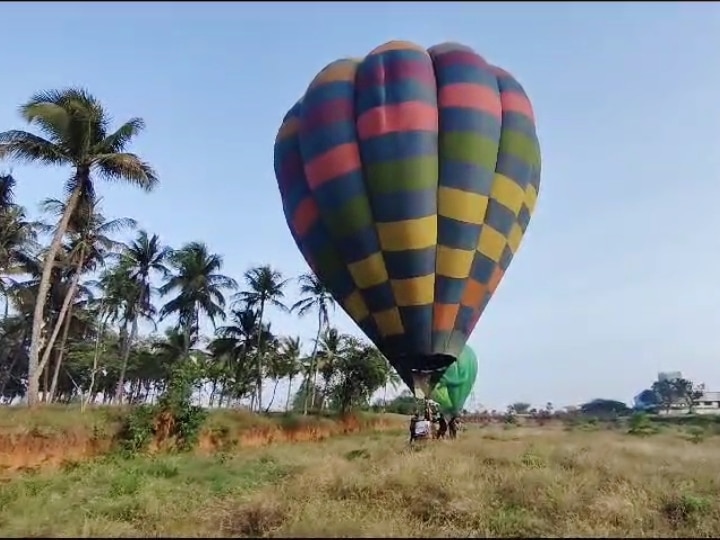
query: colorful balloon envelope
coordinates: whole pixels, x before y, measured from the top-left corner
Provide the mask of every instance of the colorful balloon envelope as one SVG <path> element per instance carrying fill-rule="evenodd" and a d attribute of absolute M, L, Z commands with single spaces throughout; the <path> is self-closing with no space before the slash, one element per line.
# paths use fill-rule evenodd
<path fill-rule="evenodd" d="M 379 46 L 363 59 L 343 59 L 333 62 L 315 76 L 304 95 L 286 114 L 276 139 L 274 165 L 286 219 L 297 246 L 314 272 L 353 320 L 387 358 L 410 388 L 428 393 L 460 353 L 518 249 L 536 203 L 540 180 L 540 152 L 531 104 L 521 85 L 507 72 L 492 65 L 468 47 L 450 42 L 425 49 L 412 43 L 395 41 Z"/>
<path fill-rule="evenodd" d="M 473 389 L 477 375 L 478 367 L 477 359 L 473 350 L 466 345 L 457 360 L 448 367 L 433 390 L 430 397 L 438 403 L 442 412 L 453 416 L 458 415 L 462 410 Z"/>

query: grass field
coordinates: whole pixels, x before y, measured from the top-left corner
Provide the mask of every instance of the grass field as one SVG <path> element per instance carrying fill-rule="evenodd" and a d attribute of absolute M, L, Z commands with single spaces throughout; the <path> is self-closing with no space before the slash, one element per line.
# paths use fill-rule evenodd
<path fill-rule="evenodd" d="M 413 451 L 408 448 L 404 431 L 397 430 L 335 436 L 320 442 L 275 443 L 266 446 L 236 447 L 223 451 L 127 457 L 114 453 L 83 461 L 66 461 L 62 466 L 6 471 L 0 485 L 0 535 L 34 537 L 82 536 L 298 536 L 444 536 L 563 536 L 708 537 L 720 535 L 720 457 L 718 436 L 669 428 L 645 437 L 628 435 L 626 430 L 551 425 L 543 427 L 469 427 L 460 440 L 433 442 Z"/>

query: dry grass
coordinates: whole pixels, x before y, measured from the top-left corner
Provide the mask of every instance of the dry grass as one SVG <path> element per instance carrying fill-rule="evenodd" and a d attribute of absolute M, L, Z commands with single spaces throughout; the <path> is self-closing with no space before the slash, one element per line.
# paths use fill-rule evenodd
<path fill-rule="evenodd" d="M 213 536 L 362 536 L 446 537 L 461 536 L 552 536 L 717 537 L 720 533 L 720 456 L 717 437 L 689 437 L 673 429 L 644 438 L 608 430 L 587 431 L 529 427 L 513 428 L 471 428 L 458 442 L 434 442 L 414 451 L 408 449 L 404 433 L 342 436 L 319 443 L 279 444 L 262 448 L 239 449 L 211 456 L 183 455 L 122 459 L 115 456 L 51 471 L 12 476 L 0 487 L 0 536 Z"/>
<path fill-rule="evenodd" d="M 36 409 L 18 406 L 0 408 L 0 435 L 19 435 L 31 433 L 43 436 L 89 433 L 113 435 L 124 419 L 132 410 L 132 406 L 99 406 L 91 407 L 82 412 L 79 406 L 71 405 L 44 405 Z M 300 427 L 304 424 L 310 424 L 330 426 L 334 422 L 334 418 L 326 417 L 291 415 L 276 413 L 261 416 L 242 409 L 211 409 L 205 427 L 209 430 L 224 430 L 238 432 L 259 428 L 284 427 Z M 359 419 L 375 417 L 373 415 L 359 415 Z M 400 415 L 386 415 L 397 419 Z"/>
<path fill-rule="evenodd" d="M 130 409 L 129 407 L 91 407 L 81 414 L 79 406 L 55 405 L 46 405 L 35 409 L 29 409 L 23 406 L 2 407 L 0 417 L 0 434 L 6 435 L 32 433 L 48 436 L 61 433 L 74 433 L 113 430 L 117 428 Z"/>
<path fill-rule="evenodd" d="M 1 408 L 0 413 L 0 476 L 19 470 L 53 467 L 68 461 L 79 461 L 107 454 L 120 446 L 119 436 L 121 428 L 132 408 L 98 407 L 81 413 L 77 407 L 51 406 L 30 410 L 23 408 Z M 211 410 L 201 430 L 196 452 L 205 455 L 279 443 L 315 442 L 339 435 L 362 432 L 395 430 L 406 423 L 406 418 L 399 415 L 360 414 L 343 418 L 324 416 L 305 416 L 290 414 L 257 415 L 241 410 Z M 149 446 L 151 452 L 164 451 L 173 446 L 173 440 L 152 440 Z"/>

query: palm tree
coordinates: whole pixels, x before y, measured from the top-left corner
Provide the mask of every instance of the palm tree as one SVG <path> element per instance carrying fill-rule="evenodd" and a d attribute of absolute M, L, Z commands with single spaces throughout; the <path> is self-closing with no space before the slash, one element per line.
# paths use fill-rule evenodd
<path fill-rule="evenodd" d="M 196 351 L 197 340 L 192 336 L 188 342 L 188 337 L 184 330 L 178 327 L 172 327 L 165 330 L 165 334 L 164 339 L 157 340 L 154 344 L 154 350 L 157 354 L 161 364 L 166 372 L 166 380 L 173 366 L 180 362 L 186 355 L 188 351 Z"/>
<path fill-rule="evenodd" d="M 66 243 L 57 255 L 51 275 L 51 285 L 47 295 L 43 318 L 43 323 L 53 329 L 50 345 L 46 344 L 47 336 L 43 334 L 41 350 L 43 354 L 39 372 L 45 376 L 42 399 L 46 401 L 49 397 L 50 379 L 50 372 L 47 368 L 48 362 L 60 331 L 63 326 L 62 321 L 58 322 L 61 316 L 68 320 L 68 324 L 73 324 L 77 326 L 80 321 L 72 312 L 71 305 L 72 300 L 78 296 L 84 299 L 90 298 L 91 291 L 79 283 L 75 282 L 72 261 L 72 246 Z M 19 272 L 29 276 L 26 280 L 19 282 L 13 282 L 8 291 L 16 312 L 21 313 L 28 327 L 29 337 L 32 329 L 32 314 L 37 303 L 40 279 L 42 272 L 42 263 L 43 253 L 41 250 L 38 257 L 30 257 L 19 267 Z"/>
<path fill-rule="evenodd" d="M 317 312 L 318 321 L 317 332 L 314 342 L 313 351 L 311 355 L 311 368 L 313 375 L 313 382 L 311 403 L 315 403 L 318 371 L 317 364 L 317 358 L 318 344 L 323 327 L 327 326 L 329 318 L 329 309 L 335 307 L 335 301 L 325 286 L 314 274 L 307 273 L 302 275 L 298 278 L 300 289 L 301 299 L 291 307 L 291 311 L 297 312 L 300 317 L 304 316 L 313 311 Z M 309 391 L 305 397 L 304 414 L 307 414 L 308 400 L 311 396 Z"/>
<path fill-rule="evenodd" d="M 209 252 L 205 244 L 198 242 L 192 242 L 171 253 L 169 260 L 174 272 L 169 279 L 160 289 L 162 296 L 177 291 L 177 295 L 163 306 L 160 314 L 162 319 L 173 314 L 178 315 L 178 322 L 187 335 L 187 343 L 197 339 L 201 314 L 209 318 L 214 328 L 218 319 L 225 320 L 225 301 L 224 291 L 234 289 L 238 286 L 233 279 L 220 273 L 223 263 L 222 256 Z"/>
<path fill-rule="evenodd" d="M 129 335 L 125 341 L 121 354 L 122 358 L 121 369 L 116 391 L 116 399 L 121 403 L 125 384 L 125 376 L 130 352 L 138 333 L 138 322 L 141 317 L 151 319 L 155 312 L 152 302 L 152 289 L 150 282 L 152 276 L 158 274 L 163 278 L 167 277 L 169 273 L 165 263 L 170 254 L 170 249 L 161 245 L 159 238 L 156 234 L 149 236 L 145 230 L 141 230 L 134 241 L 128 246 L 122 255 L 122 263 L 126 273 L 126 280 L 133 285 L 124 289 L 131 295 L 125 300 L 130 304 L 127 312 L 131 329 Z"/>
<path fill-rule="evenodd" d="M 37 246 L 37 231 L 34 225 L 25 219 L 25 208 L 15 203 L 14 194 L 15 180 L 10 174 L 0 175 L 0 293 L 3 297 L 4 305 L 4 315 L 0 325 L 0 403 L 5 399 L 12 399 L 24 393 L 22 366 L 26 361 L 26 356 L 30 325 L 27 315 L 28 302 L 35 299 L 25 288 L 20 286 L 11 276 L 32 271 L 34 262 L 31 254 Z M 11 303 L 16 313 L 12 316 L 9 314 Z"/>
<path fill-rule="evenodd" d="M 236 299 L 252 309 L 257 307 L 258 315 L 258 324 L 262 329 L 265 315 L 265 308 L 270 305 L 287 312 L 287 307 L 283 304 L 284 288 L 287 282 L 279 271 L 274 270 L 268 265 L 252 268 L 245 272 L 244 277 L 249 290 L 239 292 Z M 262 378 L 263 356 L 262 341 L 263 333 L 259 332 L 256 350 L 257 386 L 257 408 L 258 412 L 262 411 Z"/>
<path fill-rule="evenodd" d="M 129 120 L 113 132 L 109 132 L 110 117 L 98 100 L 83 89 L 69 88 L 42 92 L 34 95 L 20 109 L 23 120 L 39 129 L 44 137 L 25 131 L 13 130 L 0 133 L 0 159 L 4 158 L 55 166 L 69 166 L 74 170 L 66 185 L 69 195 L 64 212 L 57 226 L 49 249 L 45 257 L 33 319 L 28 366 L 28 405 L 32 407 L 39 401 L 39 355 L 44 309 L 53 266 L 68 225 L 83 192 L 94 193 L 94 177 L 114 181 L 121 180 L 149 191 L 158 183 L 155 171 L 135 154 L 125 151 L 131 140 L 143 130 L 144 122 L 139 117 Z"/>
<path fill-rule="evenodd" d="M 249 368 L 248 361 L 253 355 L 258 341 L 268 342 L 274 339 L 268 325 L 259 326 L 259 319 L 256 311 L 248 308 L 240 310 L 236 309 L 230 311 L 230 325 L 217 328 L 215 338 L 211 344 L 211 348 L 216 358 L 226 364 L 226 372 L 229 376 L 226 382 L 232 388 L 223 388 L 230 391 L 235 399 L 239 399 L 245 396 L 251 388 L 254 393 L 250 404 L 254 406 L 257 395 L 255 388 L 257 381 L 257 363 Z M 262 334 L 259 339 L 258 334 Z"/>
<path fill-rule="evenodd" d="M 317 353 L 312 361 L 313 363 L 315 380 L 313 382 L 313 386 L 317 385 L 316 376 L 318 371 L 322 374 L 323 382 L 323 390 L 322 394 L 321 409 L 325 406 L 331 381 L 337 370 L 337 360 L 349 351 L 348 345 L 349 341 L 348 336 L 341 334 L 336 328 L 327 328 L 316 346 Z M 315 403 L 315 388 L 313 388 L 313 399 L 312 403 Z"/>
<path fill-rule="evenodd" d="M 171 252 L 170 248 L 161 245 L 159 238 L 156 234 L 149 236 L 146 230 L 141 230 L 134 241 L 127 248 L 123 256 L 130 261 L 130 277 L 141 285 L 141 303 L 150 301 L 152 294 L 150 279 L 153 274 L 158 274 L 163 278 L 168 277 L 168 270 L 166 266 L 166 262 Z"/>
<path fill-rule="evenodd" d="M 267 368 L 268 377 L 274 382 L 271 397 L 264 411 L 268 414 L 275 400 L 278 385 L 281 379 L 285 376 L 286 370 L 286 360 L 280 349 L 280 341 L 275 337 L 264 341 L 264 346 L 268 357 Z"/>
<path fill-rule="evenodd" d="M 92 193 L 83 191 L 73 214 L 68 224 L 67 230 L 70 242 L 66 250 L 67 267 L 65 271 L 69 284 L 62 306 L 46 346 L 38 368 L 41 373 L 47 366 L 57 338 L 62 327 L 63 334 L 57 353 L 52 381 L 47 400 L 52 401 L 56 388 L 64 351 L 72 318 L 73 302 L 77 293 L 80 279 L 83 273 L 91 272 L 104 264 L 107 255 L 118 252 L 125 245 L 112 239 L 109 235 L 136 226 L 135 220 L 130 218 L 122 218 L 106 220 L 99 210 L 101 199 L 96 199 Z M 66 203 L 57 199 L 48 198 L 41 203 L 43 210 L 59 217 L 63 215 L 66 209 Z"/>
<path fill-rule="evenodd" d="M 15 203 L 14 190 L 17 181 L 9 174 L 0 174 L 0 292 L 4 299 L 4 317 L 7 319 L 10 305 L 9 289 L 16 282 L 9 276 L 25 273 L 25 266 L 32 264 L 32 254 L 38 249 L 37 236 L 43 227 L 41 223 L 28 221 L 23 207 Z"/>
<path fill-rule="evenodd" d="M 292 393 L 292 384 L 294 379 L 301 370 L 301 365 L 300 358 L 301 354 L 300 337 L 286 337 L 281 340 L 281 352 L 284 364 L 284 376 L 288 378 L 288 387 L 285 406 L 285 411 L 289 410 Z"/>
<path fill-rule="evenodd" d="M 103 297 L 98 310 L 101 321 L 101 333 L 104 334 L 105 326 L 109 323 L 120 322 L 119 345 L 121 361 L 120 372 L 115 388 L 115 400 L 121 403 L 123 395 L 125 374 L 127 368 L 127 360 L 130 354 L 125 354 L 130 347 L 130 337 L 127 329 L 138 316 L 138 310 L 143 307 L 138 305 L 137 299 L 141 296 L 138 283 L 130 278 L 132 260 L 122 257 L 116 265 L 103 272 L 98 284 L 103 292 Z M 148 306 L 147 317 L 153 313 L 152 306 Z M 96 357 L 98 352 L 96 342 Z"/>
<path fill-rule="evenodd" d="M 300 410 L 305 411 L 309 409 L 320 409 L 319 404 L 315 401 L 307 404 L 310 395 L 315 396 L 317 401 L 317 394 L 312 391 L 312 382 L 314 363 L 309 357 L 302 357 L 299 363 L 299 372 L 301 376 L 301 383 L 299 389 L 296 391 L 292 406 L 293 410 Z"/>

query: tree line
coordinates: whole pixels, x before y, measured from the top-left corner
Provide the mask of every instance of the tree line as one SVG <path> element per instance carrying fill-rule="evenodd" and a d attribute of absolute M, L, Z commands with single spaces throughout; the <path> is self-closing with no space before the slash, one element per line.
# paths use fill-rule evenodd
<path fill-rule="evenodd" d="M 112 130 L 109 114 L 100 101 L 83 89 L 72 88 L 38 93 L 19 108 L 28 129 L 0 132 L 0 156 L 9 166 L 0 177 L 0 298 L 3 308 L 0 324 L 0 402 L 9 403 L 23 397 L 31 407 L 43 402 L 120 404 L 150 402 L 165 391 L 174 368 L 182 362 L 192 363 L 196 390 L 206 389 L 210 407 L 230 407 L 249 397 L 253 411 L 268 411 L 273 405 L 304 410 L 365 406 L 377 390 L 400 384 L 399 378 L 383 356 L 372 345 L 334 329 L 330 319 L 336 303 L 322 284 L 311 272 L 289 280 L 270 264 L 250 268 L 237 280 L 223 273 L 223 258 L 198 239 L 177 247 L 165 246 L 158 235 L 145 229 L 133 218 L 104 216 L 97 182 L 113 181 L 150 192 L 160 181 L 153 167 L 127 148 L 145 127 L 143 120 L 135 117 Z M 40 200 L 41 215 L 35 219 L 15 198 L 17 181 L 9 167 L 13 163 L 33 163 L 71 171 L 65 182 L 65 198 Z M 300 338 L 273 328 L 269 308 L 315 319 L 316 335 L 307 348 Z M 201 335 L 202 321 L 211 323 L 213 335 Z M 291 304 L 287 300 L 294 285 L 300 300 Z M 277 396 L 280 381 L 287 381 L 287 394 Z M 117 234 L 133 232 L 130 242 L 119 241 Z M 263 396 L 264 381 L 271 381 L 271 396 Z M 301 380 L 300 390 L 293 397 L 292 382 Z M 155 329 L 144 335 L 142 325 Z M 165 322 L 164 333 L 156 328 Z"/>

